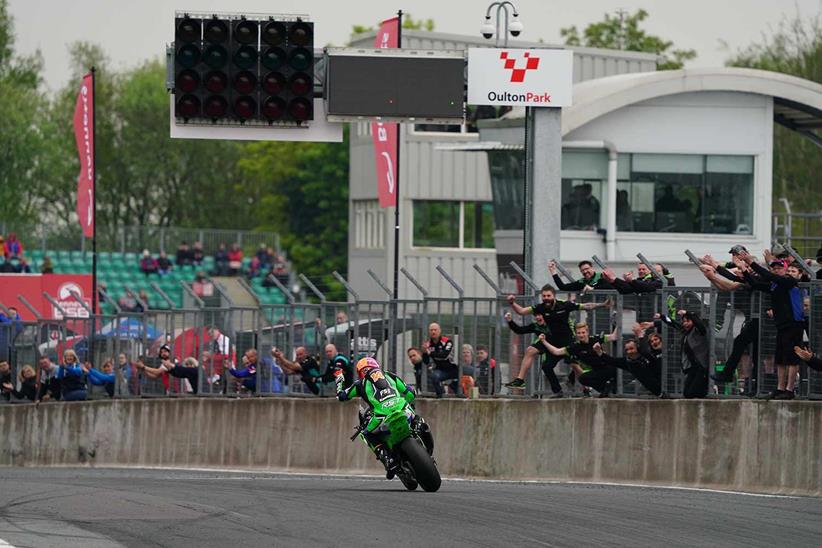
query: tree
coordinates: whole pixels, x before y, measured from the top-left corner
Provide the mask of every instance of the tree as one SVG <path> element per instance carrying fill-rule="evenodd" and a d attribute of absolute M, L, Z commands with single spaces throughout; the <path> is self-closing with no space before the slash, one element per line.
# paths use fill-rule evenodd
<path fill-rule="evenodd" d="M 349 157 L 348 134 L 346 130 L 344 142 L 338 143 L 263 142 L 250 144 L 245 155 L 238 163 L 250 185 L 267 189 L 261 197 L 255 220 L 257 229 L 277 231 L 281 236 L 281 240 L 298 270 L 317 280 L 329 291 L 329 298 L 345 300 L 345 292 L 331 275 L 334 270 L 345 271 L 347 263 L 348 221 L 348 161 Z"/>
<path fill-rule="evenodd" d="M 407 30 L 421 30 L 429 32 L 433 32 L 435 28 L 435 23 L 433 19 L 424 19 L 414 20 L 410 12 L 403 15 L 402 29 Z M 362 34 L 363 33 L 373 31 L 376 27 L 360 25 L 352 25 L 352 35 Z M 378 22 L 377 27 L 380 26 Z"/>
<path fill-rule="evenodd" d="M 763 35 L 761 40 L 739 52 L 725 64 L 730 66 L 754 68 L 784 73 L 810 80 L 818 83 L 822 82 L 822 26 L 818 15 L 806 21 L 797 17 L 792 20 L 783 20 L 777 30 L 771 35 Z M 803 136 L 776 123 L 774 134 L 773 191 L 774 204 L 779 207 L 779 198 L 785 197 L 804 211 L 814 211 L 822 208 L 822 193 L 819 189 L 818 177 L 822 170 L 822 156 L 819 152 L 819 147 Z"/>
<path fill-rule="evenodd" d="M 694 59 L 697 55 L 695 50 L 672 49 L 673 42 L 665 40 L 657 36 L 648 34 L 640 28 L 640 23 L 648 18 L 648 12 L 640 8 L 636 13 L 623 17 L 624 13 L 616 16 L 606 13 L 604 21 L 589 24 L 581 37 L 576 25 L 560 29 L 560 34 L 565 40 L 565 45 L 580 46 L 654 53 L 663 57 L 663 61 L 658 61 L 657 66 L 659 70 L 670 70 L 682 68 L 685 61 Z"/>

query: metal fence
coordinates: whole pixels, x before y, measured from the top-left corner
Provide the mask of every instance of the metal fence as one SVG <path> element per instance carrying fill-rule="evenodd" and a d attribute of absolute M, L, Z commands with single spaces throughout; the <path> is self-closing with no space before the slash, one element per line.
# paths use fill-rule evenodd
<path fill-rule="evenodd" d="M 168 227 L 151 226 L 121 226 L 117 227 L 97 227 L 97 247 L 100 252 L 138 253 L 147 248 L 153 253 L 164 251 L 171 255 L 175 253 L 180 243 L 185 241 L 190 245 L 198 241 L 202 243 L 203 251 L 206 255 L 212 255 L 222 243 L 228 248 L 235 243 L 248 252 L 252 252 L 262 245 L 273 248 L 277 253 L 281 253 L 280 238 L 278 233 L 204 228 Z M 25 235 L 25 242 L 27 249 L 39 249 L 44 253 L 57 250 L 71 250 L 90 251 L 88 242 L 82 235 L 79 226 L 55 228 L 47 224 L 41 224 L 33 226 L 11 226 L 4 223 L 0 227 L 0 235 L 15 232 L 19 235 Z"/>
<path fill-rule="evenodd" d="M 454 289 L 451 296 L 433 296 L 406 272 L 402 272 L 420 291 L 417 299 L 392 300 L 387 293 L 383 300 L 362 300 L 339 274 L 351 297 L 347 302 L 329 301 L 311 282 L 303 277 L 316 298 L 311 302 L 299 302 L 288 292 L 286 304 L 238 307 L 227 299 L 187 299 L 186 308 L 76 318 L 0 323 L 0 360 L 9 360 L 13 380 L 24 364 L 35 366 L 42 355 L 56 361 L 68 347 L 99 369 L 107 358 L 115 363 L 116 397 L 153 397 L 171 395 L 222 395 L 311 394 L 301 375 L 287 375 L 271 354 L 273 349 L 280 349 L 292 360 L 298 346 L 317 357 L 321 374 L 326 368 L 325 346 L 332 342 L 340 353 L 353 358 L 369 353 L 424 394 L 432 394 L 437 390 L 424 368 L 417 372 L 406 351 L 427 341 L 429 324 L 436 321 L 454 344 L 452 359 L 459 369 L 458 379 L 442 382 L 447 393 L 459 394 L 475 387 L 482 396 L 538 397 L 549 393 L 539 364 L 533 364 L 524 391 L 499 386 L 519 371 L 524 353 L 533 336 L 513 334 L 502 316 L 510 310 L 505 296 L 487 274 L 476 268 L 497 295 L 488 299 L 466 296 L 459 284 L 442 269 L 438 270 Z M 654 321 L 654 314 L 674 315 L 678 309 L 698 313 L 705 322 L 710 346 L 709 366 L 718 371 L 730 355 L 735 340 L 747 322 L 758 321 L 755 344 L 745 350 L 733 382 L 709 386 L 715 397 L 763 396 L 775 388 L 774 346 L 776 330 L 768 312 L 770 295 L 758 292 L 724 292 L 708 287 L 667 287 L 645 295 L 621 295 L 614 291 L 558 292 L 558 298 L 585 303 L 611 303 L 610 308 L 575 312 L 573 321 L 587 321 L 592 333 L 617 333 L 617 340 L 607 346 L 607 353 L 619 357 L 636 321 Z M 670 396 L 680 396 L 683 390 L 681 334 L 664 324 L 659 327 L 663 341 L 662 387 Z M 163 343 L 169 345 L 173 356 L 181 361 L 190 356 L 199 361 L 197 377 L 152 376 L 136 367 L 138 359 L 150 367 L 158 366 L 158 350 Z M 815 351 L 822 351 L 822 281 L 800 284 L 807 296 L 808 342 Z M 822 374 L 802 367 L 797 391 L 801 397 L 822 398 Z M 253 348 L 259 355 L 252 389 L 230 373 L 231 366 L 242 370 L 242 354 Z M 617 396 L 636 397 L 649 394 L 629 373 L 619 370 L 615 391 Z M 538 303 L 538 287 L 523 274 L 525 291 L 515 298 L 523 307 Z M 488 368 L 478 373 L 477 349 L 482 346 L 488 353 Z M 570 364 L 563 362 L 555 369 L 560 378 L 567 378 Z M 92 386 L 91 397 L 109 397 L 104 387 Z M 332 384 L 321 385 L 321 395 L 332 395 Z M 462 353 L 463 345 L 470 345 L 474 354 Z M 531 320 L 514 315 L 518 324 Z M 40 382 L 47 382 L 50 376 L 40 373 Z M 570 391 L 579 394 L 579 385 Z"/>

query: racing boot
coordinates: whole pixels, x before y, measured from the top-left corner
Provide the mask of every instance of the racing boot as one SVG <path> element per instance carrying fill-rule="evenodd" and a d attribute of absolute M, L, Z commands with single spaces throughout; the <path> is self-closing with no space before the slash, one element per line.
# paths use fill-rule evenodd
<path fill-rule="evenodd" d="M 374 449 L 378 458 L 383 464 L 386 470 L 386 479 L 390 480 L 394 478 L 397 472 L 400 468 L 398 461 L 384 445 L 380 445 Z"/>

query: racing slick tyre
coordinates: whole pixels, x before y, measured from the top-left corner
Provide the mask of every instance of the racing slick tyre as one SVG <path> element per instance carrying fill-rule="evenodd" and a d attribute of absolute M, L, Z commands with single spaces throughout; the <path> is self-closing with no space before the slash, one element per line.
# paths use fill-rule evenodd
<path fill-rule="evenodd" d="M 441 478 L 434 462 L 422 444 L 413 437 L 409 437 L 400 444 L 400 449 L 409 465 L 413 470 L 416 480 L 423 489 L 428 492 L 435 492 L 441 487 Z"/>

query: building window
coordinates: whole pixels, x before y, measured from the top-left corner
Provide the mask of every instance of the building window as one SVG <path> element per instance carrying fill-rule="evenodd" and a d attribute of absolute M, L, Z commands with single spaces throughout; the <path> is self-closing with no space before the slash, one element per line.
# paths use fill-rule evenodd
<path fill-rule="evenodd" d="M 413 247 L 469 248 L 483 248 L 494 249 L 493 232 L 494 228 L 493 215 L 493 205 L 489 202 L 469 202 L 449 201 L 415 200 L 413 204 Z"/>
<path fill-rule="evenodd" d="M 617 208 L 617 231 L 726 234 L 751 234 L 753 215 L 753 156 L 739 156 L 653 154 L 619 154 L 618 163 Z M 564 151 L 562 167 L 562 228 L 574 230 L 595 230 L 605 225 L 607 213 L 607 155 L 601 151 Z"/>
<path fill-rule="evenodd" d="M 385 219 L 383 210 L 380 208 L 378 200 L 353 200 L 354 229 L 354 247 L 360 249 L 381 249 L 385 247 Z"/>

